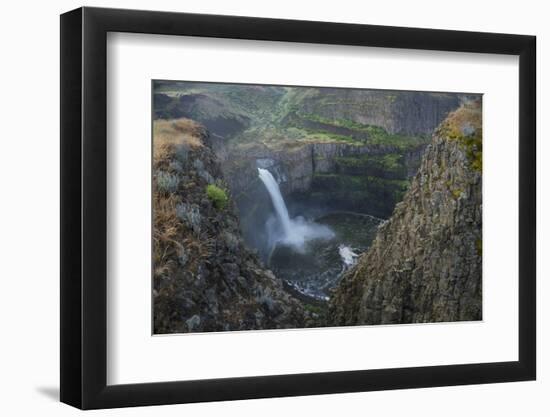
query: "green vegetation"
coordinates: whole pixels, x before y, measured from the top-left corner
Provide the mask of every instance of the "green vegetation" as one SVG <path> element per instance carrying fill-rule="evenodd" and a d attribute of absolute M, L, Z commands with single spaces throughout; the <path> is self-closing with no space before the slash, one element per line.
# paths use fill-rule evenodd
<path fill-rule="evenodd" d="M 216 208 L 221 210 L 225 208 L 227 204 L 229 199 L 226 192 L 222 189 L 215 185 L 211 184 L 206 187 L 206 192 L 208 197 L 213 203 Z"/>
<path fill-rule="evenodd" d="M 460 197 L 464 191 L 464 190 L 456 186 L 452 181 L 448 180 L 444 182 L 448 190 L 454 198 L 456 200 L 460 198 Z"/>
<path fill-rule="evenodd" d="M 313 188 L 317 184 L 322 187 L 328 187 L 333 188 L 336 190 L 340 188 L 344 189 L 355 190 L 380 189 L 380 190 L 389 189 L 397 189 L 405 191 L 408 187 L 410 183 L 409 180 L 403 179 L 388 179 L 374 176 L 358 175 L 336 174 L 315 174 L 313 178 Z"/>
<path fill-rule="evenodd" d="M 331 119 L 315 114 L 309 113 L 305 114 L 300 112 L 299 116 L 303 119 L 317 122 L 326 124 L 348 128 L 353 130 L 357 130 L 359 131 L 364 129 L 368 126 L 350 120 L 344 119 Z"/>
<path fill-rule="evenodd" d="M 365 173 L 369 175 L 395 179 L 405 179 L 407 176 L 407 170 L 403 155 L 399 153 L 389 153 L 377 155 L 366 154 L 344 157 L 340 157 L 334 158 L 341 173 L 354 174 Z"/>
<path fill-rule="evenodd" d="M 373 120 L 381 119 L 392 121 L 392 108 L 401 101 L 400 93 L 369 91 L 351 93 L 347 90 L 337 89 L 300 88 L 273 86 L 220 84 L 213 83 L 170 82 L 156 81 L 155 86 L 155 116 L 170 119 L 184 116 L 200 122 L 217 135 L 222 136 L 237 146 L 262 143 L 279 146 L 283 141 L 285 147 L 291 142 L 301 143 L 322 142 L 338 142 L 353 145 L 375 145 L 392 146 L 399 150 L 408 150 L 427 143 L 430 138 L 426 135 L 412 136 L 390 133 L 383 127 L 369 125 L 358 122 L 357 118 L 376 116 Z"/>
<path fill-rule="evenodd" d="M 324 313 L 325 313 L 326 307 L 326 306 L 315 305 L 307 303 L 304 303 L 304 309 L 314 314 L 320 315 Z"/>
<path fill-rule="evenodd" d="M 470 136 L 466 136 L 461 134 L 451 134 L 447 137 L 452 140 L 457 140 L 462 146 L 465 150 L 466 155 L 471 164 L 472 168 L 476 171 L 481 172 L 482 170 L 482 140 L 481 133 Z"/>
<path fill-rule="evenodd" d="M 340 128 L 348 130 L 349 135 L 347 140 L 357 143 L 366 143 L 376 145 L 384 145 L 393 146 L 401 150 L 405 150 L 419 146 L 428 143 L 430 139 L 428 135 L 420 135 L 412 136 L 388 133 L 383 127 L 363 124 L 347 119 L 331 119 L 315 114 L 305 114 L 299 113 L 299 118 L 306 122 L 314 122 L 320 124 L 326 125 L 328 130 L 332 127 Z M 299 126 L 300 121 L 294 121 L 293 124 Z M 353 137 L 364 138 L 363 140 L 357 140 Z"/>
<path fill-rule="evenodd" d="M 480 173 L 482 170 L 482 140 L 481 135 L 477 136 L 472 137 L 465 137 L 461 140 L 466 149 L 466 154 L 472 165 L 472 168 Z"/>
<path fill-rule="evenodd" d="M 305 134 L 301 140 L 309 141 L 313 140 L 314 141 L 331 142 L 335 141 L 340 142 L 344 142 L 355 145 L 359 145 L 363 144 L 361 141 L 357 140 L 350 136 L 341 135 L 328 132 L 321 130 L 303 129 Z"/>
<path fill-rule="evenodd" d="M 480 256 L 482 256 L 482 239 L 480 238 L 479 237 L 476 241 L 476 246 L 477 254 Z"/>
<path fill-rule="evenodd" d="M 451 192 L 454 198 L 457 199 L 462 195 L 463 190 L 459 189 L 460 188 L 456 188 L 452 190 L 451 191 Z"/>
<path fill-rule="evenodd" d="M 367 131 L 369 134 L 369 143 L 371 144 L 386 145 L 393 146 L 402 150 L 409 149 L 424 144 L 428 143 L 430 139 L 428 135 L 410 136 L 389 133 L 381 127 L 375 126 L 368 126 Z"/>
<path fill-rule="evenodd" d="M 163 193 L 168 194 L 174 193 L 177 189 L 179 182 L 177 176 L 165 171 L 159 170 L 156 176 L 156 180 L 158 191 Z"/>
<path fill-rule="evenodd" d="M 481 109 L 479 103 L 471 103 L 460 108 L 449 116 L 440 130 L 441 135 L 451 140 L 455 140 L 459 142 L 465 151 L 467 157 L 471 164 L 472 169 L 478 172 L 482 172 L 482 134 Z"/>

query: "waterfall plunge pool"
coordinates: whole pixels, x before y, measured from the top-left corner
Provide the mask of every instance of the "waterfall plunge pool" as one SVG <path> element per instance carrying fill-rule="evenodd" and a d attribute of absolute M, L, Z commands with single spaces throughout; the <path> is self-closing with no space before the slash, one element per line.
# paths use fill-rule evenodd
<path fill-rule="evenodd" d="M 358 256 L 369 247 L 382 220 L 369 215 L 347 212 L 334 212 L 313 220 L 306 219 L 302 217 L 291 218 L 276 180 L 267 169 L 258 168 L 259 177 L 267 189 L 274 207 L 275 215 L 270 217 L 265 225 L 269 242 L 270 252 L 266 264 L 276 275 L 282 279 L 295 291 L 308 298 L 318 301 L 327 301 L 330 297 L 330 292 L 337 284 L 343 273 L 355 263 Z"/>
<path fill-rule="evenodd" d="M 330 297 L 330 292 L 338 283 L 343 273 L 355 264 L 359 255 L 368 249 L 382 220 L 367 215 L 352 213 L 335 212 L 317 219 L 316 223 L 330 228 L 333 232 L 333 236 L 328 239 L 313 239 L 309 241 L 299 250 L 292 246 L 284 243 L 276 243 L 268 260 L 268 266 L 276 275 L 284 280 L 296 291 L 308 297 L 321 301 L 327 301 Z"/>

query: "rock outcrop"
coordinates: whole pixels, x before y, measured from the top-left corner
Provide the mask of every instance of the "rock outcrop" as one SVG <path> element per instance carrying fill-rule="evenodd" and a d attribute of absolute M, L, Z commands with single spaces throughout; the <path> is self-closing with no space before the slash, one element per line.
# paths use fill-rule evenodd
<path fill-rule="evenodd" d="M 464 105 L 449 116 L 436 131 L 423 156 L 420 168 L 402 202 L 397 204 L 391 218 L 380 227 L 375 241 L 354 267 L 345 274 L 331 299 L 329 309 L 329 325 L 384 324 L 480 320 L 482 316 L 482 264 L 481 259 L 482 217 L 481 156 L 481 110 L 478 102 Z"/>
<path fill-rule="evenodd" d="M 346 119 L 365 125 L 380 126 L 390 133 L 413 135 L 431 133 L 445 117 L 449 112 L 457 108 L 464 96 L 446 93 L 411 92 L 384 90 L 342 89 L 326 88 L 316 94 L 309 94 L 300 101 L 301 112 L 319 115 L 324 118 L 333 120 Z M 322 93 L 322 99 L 318 98 Z"/>
<path fill-rule="evenodd" d="M 233 190 L 242 191 L 247 190 L 257 177 L 257 167 L 263 164 L 267 167 L 272 168 L 279 174 L 280 187 L 285 195 L 297 192 L 307 192 L 311 187 L 316 174 L 322 174 L 344 172 L 345 158 L 357 159 L 368 155 L 377 157 L 387 155 L 404 154 L 402 165 L 405 170 L 399 179 L 405 179 L 414 175 L 420 164 L 419 158 L 426 145 L 420 145 L 405 152 L 393 146 L 369 145 L 356 145 L 332 142 L 324 143 L 307 143 L 273 149 L 263 146 L 252 147 L 246 150 L 238 149 L 227 155 L 223 164 L 224 171 L 227 172 L 230 185 Z M 383 177 L 385 173 L 382 169 L 377 172 L 368 172 L 368 166 L 366 173 L 358 169 L 352 174 L 378 176 Z"/>
<path fill-rule="evenodd" d="M 234 206 L 216 156 L 212 150 L 207 132 L 204 128 L 191 120 L 156 120 L 154 124 L 153 231 L 153 268 L 154 334 L 164 333 L 284 328 L 297 328 L 310 325 L 309 317 L 299 302 L 283 290 L 283 283 L 261 265 L 257 257 L 244 247 Z"/>

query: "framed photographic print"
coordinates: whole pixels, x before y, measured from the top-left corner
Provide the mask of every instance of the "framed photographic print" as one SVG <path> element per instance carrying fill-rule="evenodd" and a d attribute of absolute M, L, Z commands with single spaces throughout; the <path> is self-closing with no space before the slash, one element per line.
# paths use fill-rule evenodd
<path fill-rule="evenodd" d="M 90 8 L 82 8 L 61 15 L 61 401 L 85 409 L 533 380 L 536 374 L 535 259 L 535 37 L 528 36 L 225 16 Z"/>

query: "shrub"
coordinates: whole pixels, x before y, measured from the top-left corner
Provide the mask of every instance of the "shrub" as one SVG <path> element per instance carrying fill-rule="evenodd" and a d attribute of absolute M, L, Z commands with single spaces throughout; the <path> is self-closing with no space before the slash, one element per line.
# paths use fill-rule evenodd
<path fill-rule="evenodd" d="M 176 206 L 176 211 L 178 218 L 184 222 L 188 227 L 192 229 L 197 236 L 200 235 L 201 223 L 201 217 L 200 213 L 199 208 L 196 204 L 191 204 L 181 203 Z"/>
<path fill-rule="evenodd" d="M 158 190 L 165 193 L 173 193 L 177 190 L 178 182 L 179 182 L 177 176 L 164 171 L 159 171 L 157 174 L 156 179 Z"/>
<path fill-rule="evenodd" d="M 174 160 L 169 163 L 169 168 L 177 173 L 182 173 L 183 171 L 183 167 L 182 165 L 179 161 L 175 160 Z"/>
<path fill-rule="evenodd" d="M 211 184 L 206 187 L 206 191 L 208 198 L 212 201 L 214 205 L 217 209 L 221 209 L 225 208 L 227 204 L 229 199 L 225 191 L 217 186 L 215 185 Z"/>

